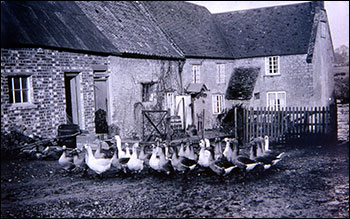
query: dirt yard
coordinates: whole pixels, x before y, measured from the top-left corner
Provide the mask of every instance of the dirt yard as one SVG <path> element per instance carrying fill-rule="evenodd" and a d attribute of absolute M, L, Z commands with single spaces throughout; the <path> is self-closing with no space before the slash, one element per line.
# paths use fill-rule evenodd
<path fill-rule="evenodd" d="M 259 176 L 246 179 L 239 179 L 232 177 L 221 179 L 215 176 L 191 174 L 186 178 L 179 175 L 169 177 L 145 174 L 132 175 L 122 175 L 116 176 L 112 170 L 102 179 L 95 178 L 90 174 L 84 177 L 80 174 L 68 175 L 58 170 L 59 166 L 57 161 L 1 161 L 1 217 L 157 217 L 303 217 L 319 217 L 324 218 L 349 217 L 349 144 L 312 147 L 304 149 L 294 147 L 284 149 L 287 153 L 283 160 L 272 169 Z"/>

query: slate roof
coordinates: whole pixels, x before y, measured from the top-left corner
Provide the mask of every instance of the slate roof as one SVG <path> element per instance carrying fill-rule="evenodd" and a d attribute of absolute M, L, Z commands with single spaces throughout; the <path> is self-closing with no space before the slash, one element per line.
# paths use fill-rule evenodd
<path fill-rule="evenodd" d="M 315 12 L 314 8 L 317 3 L 309 2 L 305 3 L 253 9 L 213 14 L 216 20 L 221 29 L 226 41 L 230 47 L 234 58 L 257 57 L 261 56 L 278 55 L 307 54 L 308 50 Z"/>
<path fill-rule="evenodd" d="M 312 28 L 316 27 L 313 23 L 315 12 L 315 5 L 324 3 L 312 2 L 215 14 L 211 14 L 205 7 L 182 1 L 75 1 L 1 1 L 1 46 L 5 47 L 25 45 L 30 46 L 44 46 L 58 48 L 127 55 L 161 57 L 181 59 L 185 57 L 210 58 L 241 58 L 277 55 L 308 54 L 308 57 L 312 57 L 315 34 Z"/>
<path fill-rule="evenodd" d="M 24 46 L 41 46 L 99 52 L 104 52 L 118 54 L 118 50 L 96 27 L 84 14 L 74 2 L 56 1 L 1 1 L 1 47 Z"/>
<path fill-rule="evenodd" d="M 253 90 L 254 90 L 255 85 L 260 69 L 258 68 L 245 68 L 241 67 L 239 68 L 235 68 L 232 73 L 228 85 L 225 96 L 226 99 L 231 100 L 247 100 L 251 99 Z"/>
<path fill-rule="evenodd" d="M 230 58 L 232 55 L 214 20 L 213 15 L 204 7 L 182 1 L 142 1 L 142 3 L 158 24 L 166 33 L 168 37 L 174 41 L 184 54 L 187 57 Z"/>
<path fill-rule="evenodd" d="M 160 57 L 183 58 L 182 54 L 171 44 L 161 30 L 152 20 L 139 4 L 137 2 L 129 1 L 76 1 L 76 4 L 84 11 L 87 16 L 100 30 L 121 53 L 127 54 L 155 56 Z"/>

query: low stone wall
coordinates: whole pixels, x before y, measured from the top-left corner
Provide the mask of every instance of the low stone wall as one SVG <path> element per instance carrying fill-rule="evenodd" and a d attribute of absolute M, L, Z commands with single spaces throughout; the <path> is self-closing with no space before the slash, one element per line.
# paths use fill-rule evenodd
<path fill-rule="evenodd" d="M 338 141 L 349 141 L 349 103 L 345 104 L 337 104 L 337 133 Z"/>

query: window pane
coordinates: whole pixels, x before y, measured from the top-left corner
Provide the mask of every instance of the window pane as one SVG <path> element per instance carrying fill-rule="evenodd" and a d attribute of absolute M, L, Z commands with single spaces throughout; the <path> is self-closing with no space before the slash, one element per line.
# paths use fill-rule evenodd
<path fill-rule="evenodd" d="M 12 92 L 12 77 L 9 77 L 8 80 L 9 92 Z"/>
<path fill-rule="evenodd" d="M 20 78 L 18 77 L 14 77 L 14 88 L 16 89 L 20 89 Z"/>
<path fill-rule="evenodd" d="M 28 102 L 28 90 L 23 90 L 23 102 Z"/>
<path fill-rule="evenodd" d="M 27 77 L 22 77 L 22 89 L 27 89 Z"/>
<path fill-rule="evenodd" d="M 20 90 L 16 90 L 15 93 L 15 103 L 21 103 L 21 94 Z"/>

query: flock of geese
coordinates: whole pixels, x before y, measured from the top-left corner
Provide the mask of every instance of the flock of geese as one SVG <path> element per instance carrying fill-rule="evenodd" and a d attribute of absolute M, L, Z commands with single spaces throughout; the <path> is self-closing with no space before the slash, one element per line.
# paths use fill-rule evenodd
<path fill-rule="evenodd" d="M 81 149 L 75 148 L 68 154 L 67 148 L 63 145 L 63 151 L 58 161 L 59 165 L 65 170 L 70 172 L 77 169 L 84 171 L 84 175 L 89 168 L 101 177 L 103 173 L 111 169 L 115 169 L 121 172 L 128 173 L 140 173 L 147 170 L 168 175 L 176 173 L 181 173 L 186 174 L 198 170 L 208 171 L 220 176 L 225 176 L 233 174 L 260 173 L 270 168 L 278 163 L 285 152 L 279 153 L 270 149 L 268 136 L 255 138 L 249 144 L 250 152 L 250 156 L 245 156 L 240 153 L 238 141 L 234 138 L 224 138 L 226 144 L 222 152 L 222 141 L 218 138 L 211 144 L 209 139 L 205 138 L 199 141 L 200 148 L 197 154 L 193 145 L 189 141 L 174 145 L 167 142 L 158 141 L 151 145 L 152 153 L 146 153 L 145 146 L 137 142 L 133 144 L 131 150 L 128 143 L 124 143 L 124 148 L 123 150 L 120 135 L 115 135 L 115 144 L 109 150 L 101 149 L 108 146 L 107 142 L 101 141 L 94 153 L 90 145 L 86 144 Z"/>

